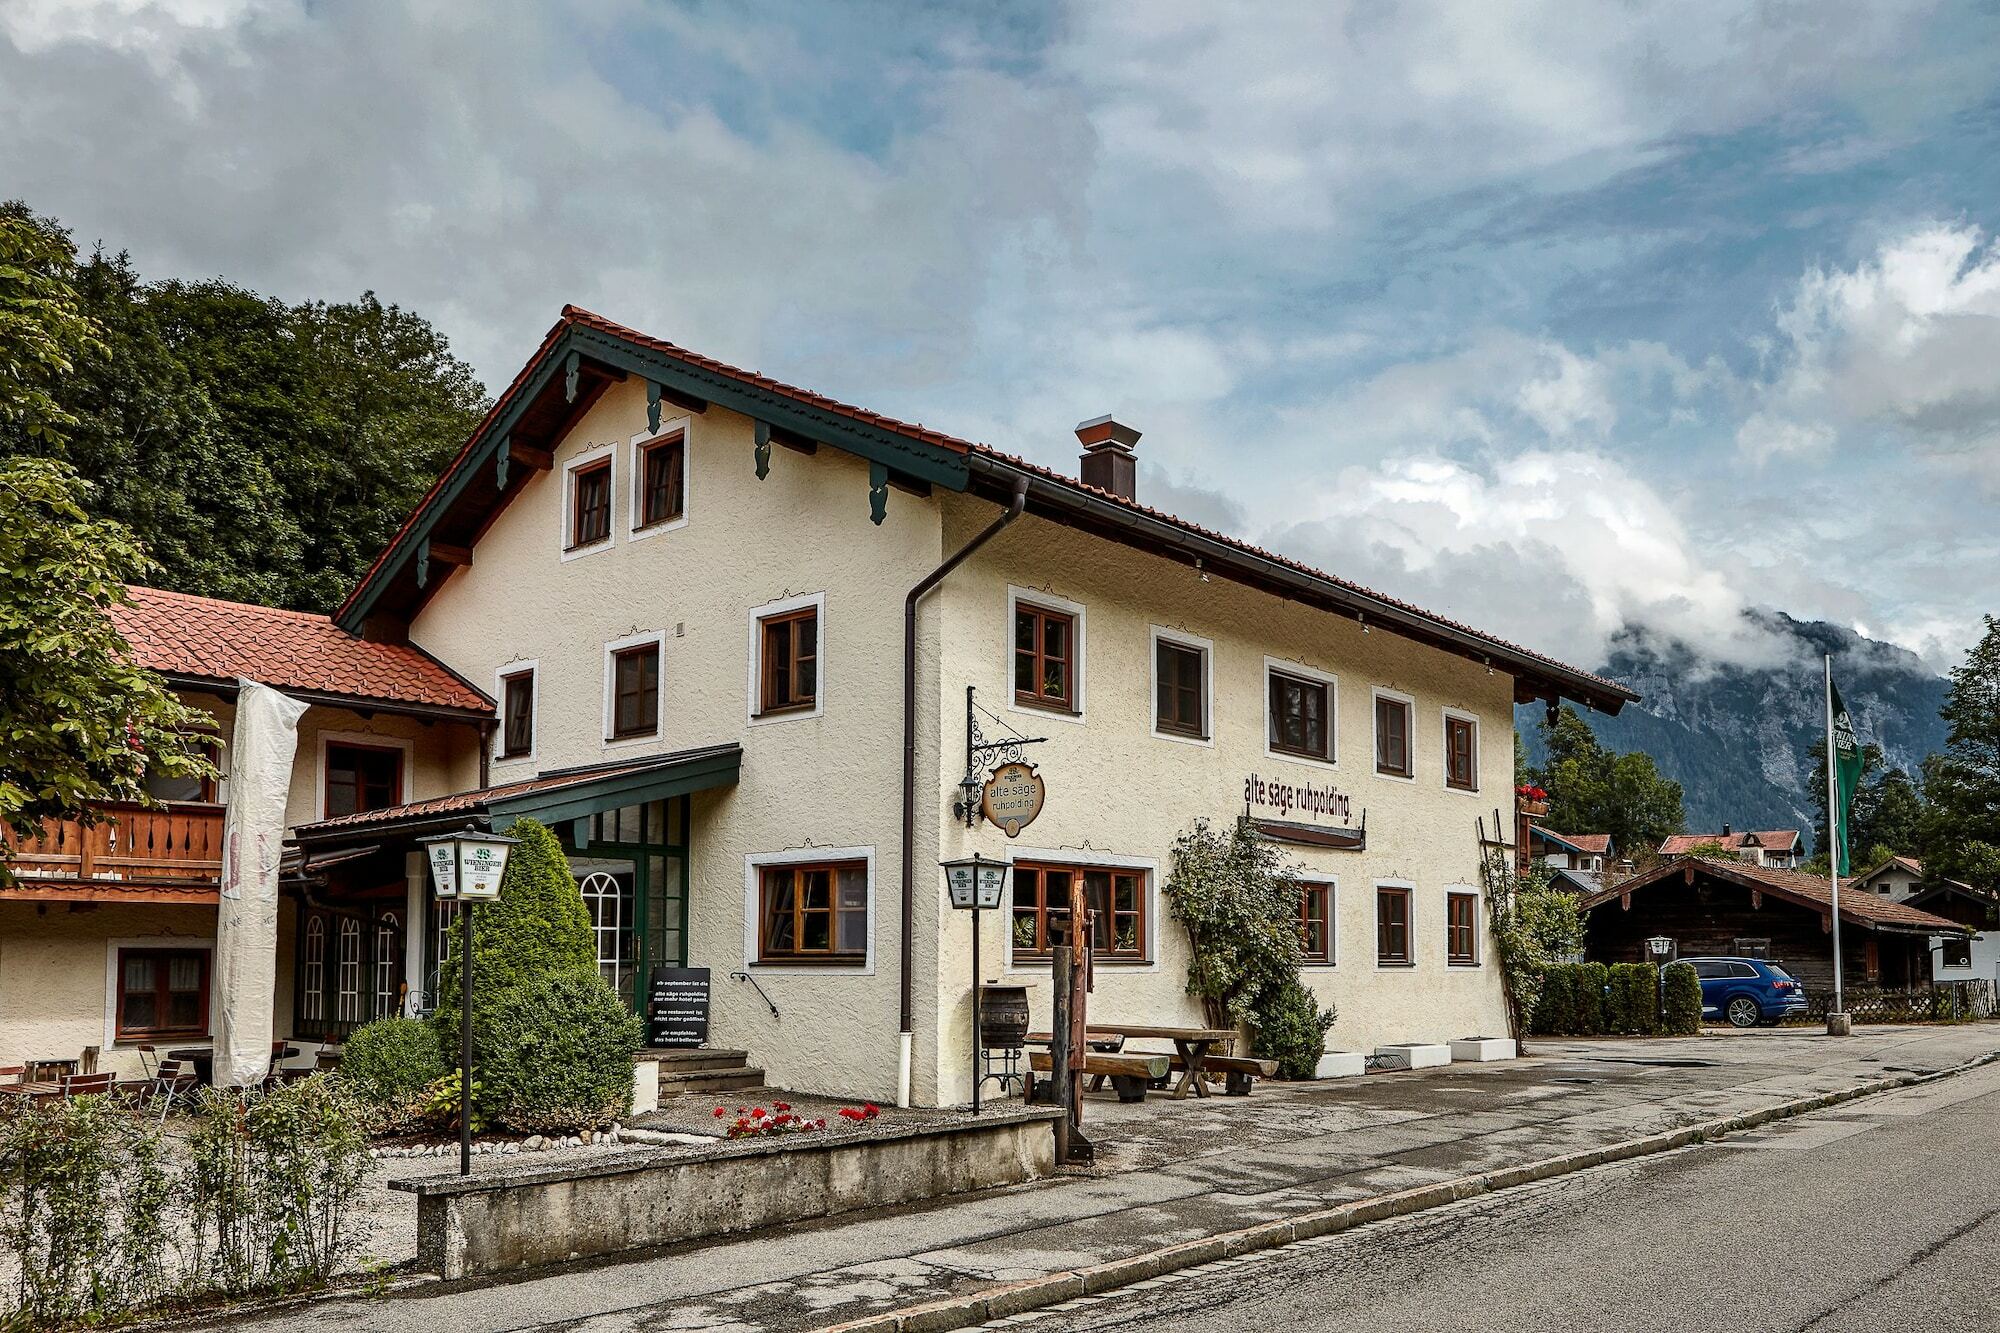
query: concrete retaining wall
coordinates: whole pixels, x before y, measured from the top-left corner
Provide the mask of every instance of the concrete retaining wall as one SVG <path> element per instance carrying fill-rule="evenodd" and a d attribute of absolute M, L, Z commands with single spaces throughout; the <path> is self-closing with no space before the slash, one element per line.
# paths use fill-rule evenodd
<path fill-rule="evenodd" d="M 988 1114 L 955 1124 L 846 1135 L 831 1131 L 775 1140 L 726 1142 L 692 1151 L 649 1153 L 584 1164 L 530 1167 L 467 1177 L 447 1176 L 390 1181 L 390 1187 L 418 1195 L 418 1263 L 450 1280 L 519 1269 L 1026 1181 L 1047 1174 L 1053 1167 L 1052 1108 Z"/>

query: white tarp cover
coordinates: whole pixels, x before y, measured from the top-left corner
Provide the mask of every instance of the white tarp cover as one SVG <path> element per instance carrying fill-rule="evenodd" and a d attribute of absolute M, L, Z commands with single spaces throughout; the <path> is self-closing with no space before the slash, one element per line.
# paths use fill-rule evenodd
<path fill-rule="evenodd" d="M 219 1086 L 246 1087 L 260 1083 L 269 1071 L 276 990 L 278 881 L 298 723 L 308 705 L 252 680 L 240 679 L 229 765 L 229 787 L 215 953 L 215 979 L 220 1019 L 214 1047 L 214 1082 Z"/>

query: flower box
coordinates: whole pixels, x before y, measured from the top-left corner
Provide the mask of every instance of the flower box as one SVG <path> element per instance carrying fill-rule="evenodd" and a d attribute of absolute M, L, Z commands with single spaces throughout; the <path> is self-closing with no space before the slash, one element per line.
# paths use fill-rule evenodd
<path fill-rule="evenodd" d="M 1357 1051 L 1324 1052 L 1316 1063 L 1315 1078 L 1322 1079 L 1360 1076 L 1366 1073 L 1366 1053 Z"/>
<path fill-rule="evenodd" d="M 1452 1061 L 1477 1062 L 1507 1060 L 1517 1057 L 1517 1043 L 1510 1039 L 1477 1036 L 1452 1040 L 1449 1044 L 1449 1051 Z"/>
<path fill-rule="evenodd" d="M 1377 1068 L 1381 1070 L 1411 1070 L 1448 1065 L 1453 1058 L 1449 1045 L 1438 1043 L 1396 1043 L 1378 1046 L 1375 1053 Z"/>

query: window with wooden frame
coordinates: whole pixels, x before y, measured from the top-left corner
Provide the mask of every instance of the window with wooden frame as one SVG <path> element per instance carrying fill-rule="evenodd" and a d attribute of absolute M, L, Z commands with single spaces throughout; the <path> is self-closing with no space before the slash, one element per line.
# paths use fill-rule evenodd
<path fill-rule="evenodd" d="M 1379 966 L 1410 966 L 1414 963 L 1411 948 L 1411 890 L 1405 887 L 1377 886 L 1377 960 Z"/>
<path fill-rule="evenodd" d="M 658 734 L 660 646 L 656 640 L 612 651 L 611 740 Z"/>
<path fill-rule="evenodd" d="M 1208 738 L 1207 699 L 1207 653 L 1200 647 L 1160 637 L 1155 640 L 1155 726 L 1158 731 L 1200 739 Z"/>
<path fill-rule="evenodd" d="M 684 516 L 685 500 L 686 451 L 684 433 L 676 432 L 639 445 L 639 501 L 636 527 L 641 530 L 680 519 Z"/>
<path fill-rule="evenodd" d="M 1325 883 L 1301 882 L 1299 886 L 1299 930 L 1303 963 L 1325 965 L 1334 961 L 1334 923 L 1332 913 L 1332 885 Z"/>
<path fill-rule="evenodd" d="M 607 541 L 610 536 L 612 481 L 612 458 L 606 457 L 570 471 L 570 525 L 567 549 L 575 550 Z"/>
<path fill-rule="evenodd" d="M 813 963 L 860 966 L 866 962 L 869 941 L 868 874 L 865 861 L 842 861 L 825 863 L 773 864 L 759 867 L 759 936 L 758 959 L 760 963 Z"/>
<path fill-rule="evenodd" d="M 499 757 L 503 759 L 522 757 L 532 753 L 534 742 L 535 671 L 530 669 L 503 676 L 503 702 L 502 746 Z"/>
<path fill-rule="evenodd" d="M 218 797 L 218 780 L 214 775 L 194 776 L 169 775 L 149 772 L 144 779 L 145 791 L 154 799 L 166 802 L 215 803 Z M 194 749 L 213 765 L 219 765 L 220 749 L 219 742 L 214 736 L 190 738 Z"/>
<path fill-rule="evenodd" d="M 1012 955 L 1017 961 L 1049 958 L 1068 938 L 1069 899 L 1072 883 L 1080 878 L 1090 922 L 1092 953 L 1104 961 L 1146 961 L 1148 956 L 1147 872 L 1139 869 L 1048 864 L 1016 863 L 1013 868 L 1013 896 L 1011 908 Z"/>
<path fill-rule="evenodd" d="M 1451 892 L 1446 895 L 1446 955 L 1448 966 L 1475 966 L 1479 963 L 1477 937 L 1477 894 L 1464 892 Z"/>
<path fill-rule="evenodd" d="M 1024 602 L 1016 602 L 1014 618 L 1015 702 L 1076 712 L 1075 617 L 1071 614 Z"/>
<path fill-rule="evenodd" d="M 1326 682 L 1267 667 L 1269 732 L 1268 745 L 1273 752 L 1325 761 L 1332 759 L 1332 687 Z"/>
<path fill-rule="evenodd" d="M 325 749 L 324 812 L 327 817 L 359 813 L 391 807 L 402 803 L 403 753 L 401 749 L 330 741 Z"/>
<path fill-rule="evenodd" d="M 819 612 L 816 605 L 759 618 L 758 624 L 759 664 L 758 716 L 812 709 L 818 698 L 818 644 Z"/>
<path fill-rule="evenodd" d="M 1379 774 L 1406 778 L 1414 775 L 1411 739 L 1411 704 L 1406 700 L 1378 694 L 1375 698 L 1376 769 Z"/>
<path fill-rule="evenodd" d="M 206 1039 L 209 1033 L 210 950 L 122 948 L 117 952 L 117 982 L 115 1036 L 118 1041 L 165 1039 Z"/>
<path fill-rule="evenodd" d="M 1476 791 L 1478 786 L 1477 757 L 1477 727 L 1474 719 L 1446 713 L 1444 720 L 1445 781 L 1449 788 L 1466 791 Z"/>

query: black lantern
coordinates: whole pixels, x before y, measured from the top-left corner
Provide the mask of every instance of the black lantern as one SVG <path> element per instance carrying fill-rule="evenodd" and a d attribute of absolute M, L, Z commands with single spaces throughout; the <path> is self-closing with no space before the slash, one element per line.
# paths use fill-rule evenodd
<path fill-rule="evenodd" d="M 461 1019 L 459 1081 L 461 1132 L 461 1175 L 469 1175 L 471 1150 L 471 1045 L 474 935 L 477 906 L 482 902 L 497 899 L 510 851 L 518 839 L 482 831 L 469 823 L 464 830 L 419 839 L 430 867 L 435 894 L 440 901 L 460 901 L 464 924 L 461 946 Z"/>
<path fill-rule="evenodd" d="M 954 909 L 972 912 L 972 1029 L 972 1109 L 976 1115 L 981 1109 L 982 1049 L 980 939 L 979 912 L 1000 906 L 1005 883 L 1007 864 L 988 860 L 976 854 L 943 863 L 949 898 Z"/>

